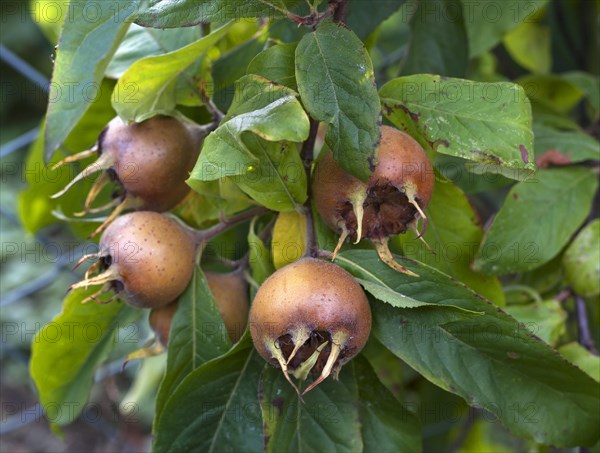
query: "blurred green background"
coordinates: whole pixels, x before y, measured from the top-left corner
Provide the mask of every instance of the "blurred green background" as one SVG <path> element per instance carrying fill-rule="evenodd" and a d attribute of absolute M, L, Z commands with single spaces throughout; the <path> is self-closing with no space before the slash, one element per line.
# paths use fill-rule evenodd
<path fill-rule="evenodd" d="M 45 414 L 51 417 L 50 408 L 40 408 L 29 373 L 30 344 L 36 332 L 59 312 L 67 287 L 82 275 L 69 269 L 85 249 L 89 251 L 95 246 L 75 237 L 62 222 L 42 229 L 36 235 L 28 234 L 22 226 L 18 214 L 18 195 L 26 185 L 25 165 L 28 150 L 38 134 L 48 102 L 47 89 L 52 69 L 52 60 L 59 22 L 53 19 L 52 7 L 61 2 L 2 1 L 0 25 L 0 168 L 1 172 L 0 209 L 0 236 L 2 247 L 0 278 L 0 314 L 2 334 L 0 356 L 0 452 L 36 451 L 93 451 L 97 452 L 146 451 L 150 449 L 150 432 L 154 401 L 140 400 L 136 394 L 148 395 L 144 385 L 156 385 L 151 376 L 160 376 L 163 357 L 143 365 L 146 371 L 139 373 L 139 363 L 131 363 L 122 374 L 122 355 L 145 341 L 148 335 L 143 323 L 130 327 L 131 339 L 135 344 L 120 348 L 111 361 L 96 374 L 98 384 L 82 417 L 64 430 L 63 436 L 51 432 Z M 49 22 L 44 33 L 32 19 L 32 14 L 39 16 L 43 10 Z M 133 411 L 128 413 L 118 406 L 124 398 L 132 403 L 123 407 Z M 131 386 L 134 374 L 142 377 L 135 387 Z M 130 388 L 129 397 L 124 397 Z"/>

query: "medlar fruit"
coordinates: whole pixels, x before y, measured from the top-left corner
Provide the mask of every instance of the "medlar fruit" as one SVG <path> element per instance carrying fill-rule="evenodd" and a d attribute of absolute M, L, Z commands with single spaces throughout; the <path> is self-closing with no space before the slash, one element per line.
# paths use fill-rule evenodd
<path fill-rule="evenodd" d="M 317 162 L 313 184 L 313 194 L 316 207 L 320 215 L 329 227 L 340 234 L 340 239 L 334 253 L 334 257 L 344 241 L 350 236 L 356 243 L 364 238 L 372 239 L 381 258 L 385 263 L 402 272 L 413 275 L 415 274 L 395 262 L 387 246 L 387 241 L 389 236 L 405 232 L 409 228 L 416 228 L 416 221 L 420 216 L 423 220 L 423 227 L 418 237 L 421 237 L 426 227 L 427 218 L 424 211 L 431 199 L 434 183 L 434 176 L 432 166 L 425 152 L 418 142 L 403 132 L 388 126 L 383 126 L 377 164 L 373 173 L 366 183 L 345 172 L 334 159 L 330 150 Z"/>
<path fill-rule="evenodd" d="M 336 378 L 342 365 L 356 355 L 364 346 L 369 336 L 371 325 L 371 313 L 367 298 L 361 287 L 350 274 L 335 264 L 313 258 L 305 257 L 276 271 L 260 286 L 250 310 L 250 330 L 255 347 L 262 357 L 269 362 L 280 366 L 286 378 L 299 394 L 298 389 L 289 377 L 290 371 L 297 379 L 305 379 L 311 371 L 320 376 L 302 392 L 307 393 L 332 373 Z"/>
<path fill-rule="evenodd" d="M 148 211 L 136 211 L 119 217 L 109 225 L 102 235 L 97 253 L 85 256 L 79 261 L 78 265 L 88 258 L 97 258 L 96 262 L 87 272 L 83 280 L 71 286 L 71 289 L 96 285 L 102 285 L 101 289 L 88 299 L 93 299 L 102 292 L 115 291 L 115 296 L 136 307 L 155 308 L 164 306 L 176 299 L 186 288 L 192 276 L 195 263 L 196 247 L 193 235 L 183 226 L 175 220 L 159 213 Z M 103 272 L 92 277 L 89 275 L 99 269 Z"/>
<path fill-rule="evenodd" d="M 99 232 L 122 211 L 126 209 L 146 210 L 162 212 L 172 209 L 186 196 L 190 188 L 185 182 L 198 157 L 205 132 L 203 126 L 185 124 L 172 117 L 159 115 L 139 123 L 125 123 L 118 116 L 111 120 L 100 134 L 96 145 L 90 150 L 68 157 L 60 162 L 55 167 L 97 154 L 99 158 L 83 170 L 61 191 L 52 197 L 59 197 L 72 187 L 78 181 L 99 171 L 103 172 L 93 185 L 86 199 L 84 211 L 77 215 L 104 211 L 110 208 L 114 208 L 110 216 L 93 235 Z M 109 204 L 96 208 L 90 208 L 93 202 L 100 192 L 112 179 L 119 186 L 113 195 L 113 199 Z"/>

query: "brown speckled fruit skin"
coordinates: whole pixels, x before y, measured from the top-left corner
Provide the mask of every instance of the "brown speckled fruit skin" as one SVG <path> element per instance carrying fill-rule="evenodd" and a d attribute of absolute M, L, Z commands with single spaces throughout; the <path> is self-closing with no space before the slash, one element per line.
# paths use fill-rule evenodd
<path fill-rule="evenodd" d="M 342 232 L 340 225 L 344 222 L 341 212 L 344 207 L 350 208 L 350 203 L 347 198 L 347 195 L 357 190 L 367 191 L 367 184 L 363 182 L 346 172 L 342 168 L 334 159 L 331 151 L 329 149 L 318 161 L 313 178 L 313 199 L 318 212 L 327 225 L 333 230 L 339 233 Z"/>
<path fill-rule="evenodd" d="M 174 220 L 161 214 L 149 211 L 137 211 L 119 217 L 106 229 L 101 238 L 99 248 L 105 262 L 109 255 L 111 263 L 109 267 L 116 266 L 118 270 L 119 280 L 124 286 L 122 297 L 126 302 L 136 307 L 155 308 L 166 305 L 177 298 L 185 289 L 191 279 L 195 261 L 196 248 L 192 236 L 179 224 Z"/>
<path fill-rule="evenodd" d="M 139 209 L 163 212 L 172 209 L 186 196 L 190 188 L 185 182 L 194 166 L 201 148 L 201 137 L 193 128 L 172 117 L 158 115 L 139 123 L 126 124 L 118 117 L 111 120 L 99 138 L 99 154 L 112 154 L 114 161 L 113 171 L 128 195 L 140 201 Z"/>
<path fill-rule="evenodd" d="M 342 352 L 346 361 L 358 353 L 364 346 L 369 336 L 371 325 L 371 312 L 367 298 L 361 287 L 349 273 L 333 263 L 312 258 L 303 258 L 280 269 L 269 277 L 260 287 L 252 304 L 250 314 L 250 329 L 254 344 L 257 350 L 265 360 L 271 361 L 271 355 L 265 346 L 265 342 L 274 342 L 280 337 L 302 327 L 306 327 L 312 331 L 324 331 L 333 334 L 339 331 L 346 331 L 350 336 Z"/>
<path fill-rule="evenodd" d="M 225 273 L 205 272 L 209 288 L 213 294 L 217 303 L 218 308 L 230 338 L 234 343 L 238 341 L 244 332 L 248 321 L 249 306 L 248 287 L 246 280 L 241 272 Z"/>
<path fill-rule="evenodd" d="M 432 165 L 425 151 L 417 141 L 402 131 L 388 126 L 382 126 L 382 136 L 377 165 L 367 184 L 372 187 L 377 181 L 389 180 L 393 182 L 396 187 L 405 187 L 409 183 L 415 184 L 418 189 L 415 197 L 423 207 L 428 205 L 432 196 L 434 185 L 434 175 Z"/>
<path fill-rule="evenodd" d="M 178 307 L 178 302 L 174 302 L 162 307 L 151 310 L 149 316 L 149 323 L 157 338 L 163 346 L 167 346 L 168 344 L 172 320 Z"/>
<path fill-rule="evenodd" d="M 416 188 L 415 198 L 423 210 L 429 204 L 434 189 L 434 175 L 432 166 L 425 152 L 418 142 L 404 132 L 388 126 L 382 126 L 382 136 L 377 165 L 369 180 L 365 183 L 345 172 L 333 158 L 332 152 L 328 151 L 317 163 L 313 185 L 313 198 L 319 214 L 330 228 L 340 234 L 342 233 L 341 224 L 345 224 L 352 238 L 356 233 L 356 219 L 349 200 L 349 194 L 359 190 L 366 191 L 368 196 L 364 206 L 365 212 L 363 220 L 363 237 L 377 238 L 405 232 L 407 222 L 414 218 L 417 212 L 415 208 L 407 204 L 407 200 L 403 195 L 403 191 L 411 186 Z"/>
<path fill-rule="evenodd" d="M 205 274 L 209 288 L 212 292 L 231 341 L 235 343 L 240 339 L 245 330 L 248 320 L 249 305 L 248 294 L 248 285 L 241 272 L 225 273 L 207 272 Z M 160 308 L 154 309 L 150 312 L 149 322 L 158 339 L 164 346 L 168 346 L 169 334 L 172 320 L 178 306 L 178 301 Z"/>

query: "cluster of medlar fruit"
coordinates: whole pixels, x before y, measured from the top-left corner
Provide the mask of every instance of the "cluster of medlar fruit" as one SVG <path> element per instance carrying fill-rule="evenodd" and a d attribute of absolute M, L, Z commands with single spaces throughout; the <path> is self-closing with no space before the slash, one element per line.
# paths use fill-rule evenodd
<path fill-rule="evenodd" d="M 185 124 L 172 117 L 159 115 L 139 123 L 126 124 L 119 117 L 112 119 L 100 134 L 96 144 L 92 149 L 67 158 L 56 165 L 61 165 L 98 154 L 97 160 L 88 166 L 54 197 L 61 196 L 78 181 L 97 172 L 102 171 L 86 198 L 83 214 L 115 208 L 95 234 L 102 231 L 98 252 L 82 257 L 77 266 L 87 259 L 94 258 L 95 262 L 87 271 L 83 280 L 72 285 L 70 289 L 100 286 L 99 290 L 84 300 L 100 301 L 99 296 L 104 293 L 114 293 L 106 303 L 118 298 L 135 307 L 152 309 L 150 321 L 159 341 L 166 345 L 171 321 L 177 305 L 177 301 L 191 280 L 200 244 L 193 230 L 177 220 L 161 213 L 173 208 L 183 200 L 191 189 L 185 182 L 198 157 L 206 130 L 203 126 Z M 228 274 L 207 273 L 207 279 L 232 341 L 237 341 L 247 324 L 248 302 L 246 282 L 239 272 Z M 96 208 L 90 207 L 97 196 L 110 180 L 118 186 L 109 205 Z M 135 209 L 131 212 L 118 216 L 124 209 Z"/>
<path fill-rule="evenodd" d="M 202 130 L 165 116 L 157 116 L 138 124 L 125 124 L 118 118 L 113 119 L 100 135 L 96 148 L 63 160 L 60 164 L 80 159 L 97 152 L 98 159 L 79 174 L 57 197 L 79 180 L 98 171 L 104 171 L 87 196 L 84 213 L 115 207 L 114 211 L 97 231 L 104 229 L 97 253 L 84 256 L 77 265 L 89 258 L 97 259 L 81 280 L 70 288 L 100 286 L 99 291 L 88 298 L 95 300 L 100 293 L 110 291 L 130 305 L 151 309 L 149 321 L 160 343 L 168 345 L 172 321 L 178 306 L 178 298 L 190 282 L 201 242 L 195 230 L 162 213 L 174 208 L 190 191 L 185 181 L 197 158 L 203 137 Z M 268 362 L 278 367 L 300 396 L 300 391 L 289 376 L 304 380 L 311 374 L 316 377 L 301 393 L 309 392 L 330 375 L 337 377 L 342 365 L 358 354 L 367 342 L 371 327 L 371 315 L 368 298 L 354 277 L 336 264 L 309 256 L 304 257 L 276 271 L 260 286 L 249 311 L 247 282 L 241 270 L 225 274 L 205 272 L 207 283 L 214 297 L 232 342 L 239 340 L 249 320 L 251 337 L 258 352 Z M 334 258 L 347 237 L 357 242 L 364 238 L 372 240 L 381 259 L 392 268 L 410 275 L 417 275 L 395 262 L 387 246 L 388 237 L 413 228 L 416 232 L 418 219 L 422 219 L 424 231 L 427 219 L 424 211 L 432 196 L 434 176 L 430 162 L 422 147 L 407 134 L 383 125 L 377 165 L 366 183 L 343 171 L 330 152 L 326 152 L 316 164 L 312 188 L 315 206 L 327 225 L 341 235 L 332 257 Z M 92 202 L 110 179 L 119 187 L 110 205 L 92 209 Z M 125 208 L 134 208 L 133 212 L 118 216 Z"/>

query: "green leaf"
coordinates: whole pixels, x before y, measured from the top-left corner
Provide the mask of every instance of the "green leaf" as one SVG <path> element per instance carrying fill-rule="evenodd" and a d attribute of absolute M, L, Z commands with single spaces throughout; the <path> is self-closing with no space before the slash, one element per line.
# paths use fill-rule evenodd
<path fill-rule="evenodd" d="M 593 297 L 600 294 L 600 219 L 595 219 L 583 228 L 569 246 L 566 251 L 563 258 L 563 265 L 567 280 L 577 294 L 586 297 Z"/>
<path fill-rule="evenodd" d="M 550 111 L 559 113 L 564 115 L 570 112 L 579 102 L 583 97 L 584 93 L 581 89 L 566 79 L 554 74 L 548 75 L 532 75 L 521 76 L 516 82 L 522 86 L 535 111 L 539 109 L 550 109 Z"/>
<path fill-rule="evenodd" d="M 223 123 L 205 139 L 202 153 L 191 174 L 191 180 L 211 181 L 228 176 L 245 192 L 255 200 L 271 209 L 281 211 L 293 210 L 306 200 L 306 177 L 298 151 L 292 142 L 302 142 L 308 137 L 309 123 L 305 112 L 295 96 L 295 92 L 281 85 L 275 85 L 259 76 L 249 75 L 239 80 L 236 86 L 238 95 Z"/>
<path fill-rule="evenodd" d="M 365 452 L 418 452 L 422 451 L 421 428 L 418 418 L 397 401 L 393 396 L 381 383 L 368 362 L 363 356 L 359 355 L 344 367 L 353 368 L 357 380 L 359 397 L 359 416 Z"/>
<path fill-rule="evenodd" d="M 408 75 L 420 73 L 428 73 L 454 77 L 464 77 L 467 66 L 469 53 L 467 37 L 460 0 L 421 0 L 410 22 L 411 30 L 411 38 L 409 43 L 408 54 L 402 65 L 401 75 Z"/>
<path fill-rule="evenodd" d="M 320 451 L 325 452 L 348 451 L 420 451 L 420 429 L 418 419 L 403 407 L 382 385 L 366 360 L 360 355 L 342 368 L 339 381 L 328 379 L 303 397 L 303 403 L 278 369 L 266 366 L 261 378 L 261 404 L 265 433 L 265 450 L 269 452 L 290 451 Z"/>
<path fill-rule="evenodd" d="M 576 86 L 582 91 L 583 91 L 591 108 L 591 112 L 590 116 L 593 118 L 597 118 L 600 113 L 600 77 L 592 74 L 580 71 L 572 71 L 570 72 L 561 74 L 562 78 Z"/>
<path fill-rule="evenodd" d="M 592 137 L 582 132 L 576 131 L 566 131 L 557 129 L 540 124 L 534 124 L 536 160 L 539 166 L 544 160 L 544 156 L 549 157 L 557 151 L 565 158 L 563 165 L 567 163 L 581 162 L 587 160 L 600 160 L 600 143 Z M 548 163 L 555 163 L 551 161 Z"/>
<path fill-rule="evenodd" d="M 234 84 L 246 74 L 246 69 L 254 57 L 264 49 L 265 42 L 267 38 L 267 34 L 264 31 L 254 38 L 240 45 L 236 48 L 227 53 L 213 63 L 212 74 L 214 85 L 214 90 L 213 99 L 216 105 L 223 111 L 227 111 L 234 98 Z"/>
<path fill-rule="evenodd" d="M 417 278 L 399 273 L 383 264 L 372 250 L 353 250 L 343 254 L 345 260 L 335 261 L 359 278 L 368 273 L 376 276 L 392 289 L 409 297 L 431 303 L 455 305 L 469 310 L 486 312 L 482 317 L 440 325 L 427 319 L 430 313 L 412 309 L 397 309 L 378 301 L 372 301 L 373 323 L 372 334 L 392 352 L 432 382 L 446 390 L 461 396 L 471 405 L 484 408 L 493 414 L 516 435 L 533 439 L 537 442 L 558 447 L 595 444 L 600 436 L 597 427 L 600 422 L 600 388 L 594 380 L 559 356 L 553 349 L 533 336 L 514 319 L 449 277 L 423 264 L 417 263 L 406 263 L 409 268 L 421 276 Z"/>
<path fill-rule="evenodd" d="M 295 77 L 295 52 L 297 44 L 280 44 L 272 46 L 255 56 L 248 66 L 247 70 L 247 74 L 256 74 L 274 82 L 278 83 L 297 91 L 297 85 Z"/>
<path fill-rule="evenodd" d="M 27 9 L 30 14 L 32 19 L 40 28 L 50 43 L 54 45 L 58 42 L 63 24 L 66 17 L 70 16 L 64 12 L 67 12 L 69 7 L 69 0 L 31 0 Z"/>
<path fill-rule="evenodd" d="M 530 174 L 533 167 L 533 134 L 531 129 L 532 121 L 530 105 L 521 86 L 505 82 L 487 83 L 423 74 L 394 79 L 383 86 L 380 91 L 385 116 L 398 127 L 406 131 L 428 149 L 474 161 L 483 165 L 482 169 L 488 172 L 500 172 L 513 179 L 521 179 Z"/>
<path fill-rule="evenodd" d="M 360 278 L 356 278 L 363 288 L 378 300 L 385 302 L 396 308 L 408 309 L 426 307 L 432 308 L 434 307 L 438 310 L 443 311 L 450 310 L 452 311 L 442 323 L 448 322 L 480 316 L 484 312 L 475 312 L 471 310 L 466 310 L 460 307 L 451 305 L 444 305 L 442 306 L 426 302 L 419 301 L 395 291 L 380 280 L 372 281 L 376 278 L 371 275 L 372 280 L 368 280 Z"/>
<path fill-rule="evenodd" d="M 161 28 L 189 27 L 203 23 L 215 22 L 219 23 L 231 19 L 238 19 L 260 17 L 282 17 L 289 6 L 296 4 L 300 0 L 246 0 L 242 2 L 233 0 L 150 0 L 150 6 L 136 18 L 136 23 L 146 27 Z"/>
<path fill-rule="evenodd" d="M 396 12 L 407 0 L 377 0 L 376 5 L 372 1 L 356 0 L 348 0 L 348 13 L 345 22 L 350 30 L 351 30 L 364 42 L 374 30 L 383 22 Z"/>
<path fill-rule="evenodd" d="M 463 192 L 450 182 L 438 177 L 431 201 L 427 208 L 428 223 L 424 238 L 435 253 L 430 252 L 424 244 L 416 239 L 416 234 L 411 231 L 396 237 L 396 241 L 401 242 L 403 254 L 408 257 L 427 264 L 455 278 L 468 286 L 472 289 L 500 306 L 504 305 L 504 294 L 498 278 L 486 276 L 472 270 L 470 266 L 483 236 L 483 231 L 480 225 L 478 215 Z"/>
<path fill-rule="evenodd" d="M 18 194 L 18 213 L 24 228 L 30 233 L 34 233 L 46 226 L 58 222 L 57 218 L 53 215 L 53 211 L 58 209 L 70 216 L 75 212 L 81 211 L 87 193 L 91 185 L 93 178 L 89 178 L 77 184 L 77 190 L 71 190 L 56 200 L 49 197 L 63 189 L 83 167 L 83 163 L 92 161 L 84 161 L 79 166 L 71 164 L 63 166 L 53 170 L 52 165 L 62 158 L 66 157 L 65 153 L 78 152 L 91 147 L 96 141 L 99 134 L 114 115 L 110 105 L 110 92 L 114 86 L 113 82 L 103 79 L 98 95 L 70 133 L 59 151 L 46 166 L 44 159 L 44 130 L 42 125 L 40 129 L 40 133 L 28 152 L 24 173 L 27 187 Z M 81 236 L 86 237 L 96 228 L 86 223 L 73 223 L 69 225 Z M 102 196 L 98 201 L 102 204 Z"/>
<path fill-rule="evenodd" d="M 241 211 L 253 205 L 252 200 L 237 187 L 233 182 L 228 179 L 222 179 L 213 181 L 205 182 L 190 178 L 185 182 L 196 192 L 196 196 L 191 200 L 189 205 L 183 208 L 182 217 L 190 216 L 198 226 L 208 220 L 218 220 L 224 216 L 228 216 Z"/>
<path fill-rule="evenodd" d="M 54 200 L 49 197 L 63 188 L 72 178 L 74 174 L 64 168 L 53 170 L 51 166 L 46 167 L 44 160 L 44 130 L 42 125 L 40 133 L 29 149 L 24 171 L 27 187 L 18 193 L 18 215 L 24 229 L 29 233 L 35 233 L 42 228 L 58 221 L 51 213 L 61 202 L 66 205 L 66 199 L 60 200 Z M 69 199 L 73 199 L 73 194 L 68 192 Z"/>
<path fill-rule="evenodd" d="M 206 362 L 227 352 L 231 346 L 231 342 L 217 306 L 215 299 L 208 286 L 206 278 L 200 267 L 196 267 L 192 280 L 186 291 L 179 298 L 179 305 L 173 318 L 169 338 L 167 368 L 165 376 L 160 387 L 156 402 L 156 414 L 155 423 L 159 422 L 164 413 L 164 409 L 174 391 L 186 376 Z"/>
<path fill-rule="evenodd" d="M 592 353 L 576 342 L 572 342 L 564 345 L 559 348 L 559 352 L 568 360 L 580 368 L 597 382 L 600 382 L 600 358 Z"/>
<path fill-rule="evenodd" d="M 482 0 L 475 2 L 464 1 L 463 6 L 469 39 L 470 57 L 475 57 L 494 47 L 506 33 L 523 22 L 529 22 L 543 10 L 548 0 L 534 0 L 527 2 L 519 0 L 505 0 L 501 2 L 494 0 Z"/>
<path fill-rule="evenodd" d="M 56 149 L 61 145 L 75 125 L 90 105 L 90 98 L 94 96 L 103 77 L 104 71 L 123 36 L 138 10 L 139 0 L 116 0 L 103 8 L 98 8 L 96 2 L 87 1 L 73 2 L 69 5 L 69 19 L 64 22 L 52 78 L 46 122 L 44 159 L 49 160 Z M 91 4 L 96 4 L 91 10 L 98 11 L 98 17 L 90 21 L 87 7 Z"/>
<path fill-rule="evenodd" d="M 544 74 L 550 72 L 552 63 L 551 46 L 551 35 L 549 27 L 535 22 L 523 22 L 504 37 L 503 41 L 506 49 L 513 59 L 524 68 L 534 73 L 539 73 Z"/>
<path fill-rule="evenodd" d="M 40 330 L 32 340 L 32 355 L 30 365 L 30 372 L 39 394 L 40 403 L 48 413 L 48 418 L 54 424 L 63 425 L 73 422 L 84 408 L 93 383 L 95 369 L 103 361 L 118 339 L 118 329 L 125 327 L 139 312 L 119 301 L 108 304 L 101 304 L 93 302 L 81 303 L 83 299 L 97 291 L 96 287 L 86 291 L 76 290 L 70 293 L 64 301 L 62 311 L 49 323 Z"/>
<path fill-rule="evenodd" d="M 120 78 L 113 92 L 112 103 L 114 108 L 122 119 L 126 121 L 142 121 L 158 113 L 168 113 L 174 109 L 177 102 L 176 83 L 179 76 L 188 68 L 200 59 L 221 39 L 225 36 L 232 23 L 225 25 L 203 38 L 178 50 L 157 56 L 146 57 L 133 63 L 125 73 Z"/>
<path fill-rule="evenodd" d="M 353 32 L 337 24 L 327 22 L 321 24 L 316 31 L 305 35 L 296 48 L 296 78 L 302 101 L 310 115 L 315 119 L 330 124 L 325 141 L 333 153 L 334 157 L 345 170 L 360 179 L 366 181 L 370 175 L 376 163 L 376 154 L 380 139 L 381 110 L 376 90 L 372 63 L 364 45 Z"/>
<path fill-rule="evenodd" d="M 174 392 L 164 409 L 164 413 L 155 428 L 156 440 L 153 449 L 156 453 L 178 451 L 238 451 L 242 444 L 247 452 L 263 452 L 262 422 L 258 400 L 258 385 L 260 374 L 264 366 L 264 361 L 254 350 L 248 334 L 226 355 L 208 362 L 195 370 L 184 379 Z"/>
<path fill-rule="evenodd" d="M 341 370 L 338 383 L 329 378 L 304 396 L 304 404 L 299 398 L 294 389 L 284 378 L 281 370 L 273 367 L 265 367 L 260 383 L 261 393 L 260 403 L 264 425 L 265 445 L 265 452 L 294 451 L 317 451 L 324 452 L 347 451 L 363 451 L 364 447 L 361 434 L 358 410 L 358 394 L 357 381 L 352 368 L 349 364 Z M 300 382 L 300 391 L 308 385 Z"/>
<path fill-rule="evenodd" d="M 510 305 L 505 308 L 506 312 L 525 325 L 529 331 L 544 341 L 552 346 L 556 346 L 560 338 L 565 332 L 565 322 L 568 314 L 564 311 L 560 302 L 556 300 L 548 300 L 521 305 Z"/>
<path fill-rule="evenodd" d="M 162 55 L 176 50 L 193 43 L 202 37 L 200 28 L 158 29 L 148 29 L 132 23 L 127 33 L 114 54 L 106 70 L 106 76 L 117 79 L 123 75 L 132 64 L 141 59 L 149 57 Z"/>
<path fill-rule="evenodd" d="M 590 169 L 574 167 L 561 169 L 538 171 L 532 180 L 519 183 L 513 187 L 507 196 L 504 204 L 496 216 L 491 226 L 486 232 L 473 264 L 474 268 L 487 275 L 497 275 L 534 269 L 545 263 L 558 254 L 588 215 L 598 183 L 597 176 Z M 545 222 L 536 222 L 532 219 L 545 219 Z"/>
<path fill-rule="evenodd" d="M 274 268 L 271 257 L 271 253 L 262 240 L 255 232 L 256 217 L 251 222 L 248 234 L 249 259 L 249 263 L 252 274 L 252 278 L 260 285 L 269 276 L 274 272 Z"/>
<path fill-rule="evenodd" d="M 269 209 L 282 212 L 296 210 L 303 204 L 307 197 L 307 191 L 306 174 L 303 167 L 298 148 L 294 143 L 284 142 L 270 142 L 253 135 L 249 135 L 242 140 L 252 155 L 257 156 L 258 162 L 248 167 L 245 174 L 232 178 L 239 187 L 252 198 Z M 282 109 L 282 114 L 287 115 Z M 289 116 L 297 115 L 294 113 Z"/>

